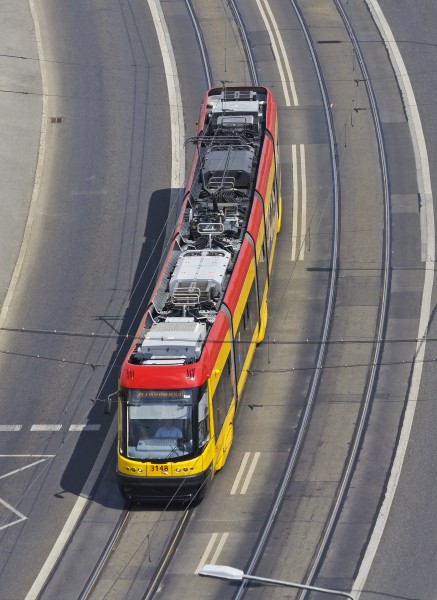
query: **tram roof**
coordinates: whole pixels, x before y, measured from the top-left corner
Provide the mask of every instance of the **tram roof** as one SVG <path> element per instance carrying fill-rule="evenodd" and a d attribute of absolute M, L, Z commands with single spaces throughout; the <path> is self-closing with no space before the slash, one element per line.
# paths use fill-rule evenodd
<path fill-rule="evenodd" d="M 210 90 L 204 109 L 205 118 L 202 133 L 192 140 L 196 146 L 196 165 L 192 172 L 179 229 L 160 276 L 147 312 L 143 327 L 128 362 L 139 365 L 190 364 L 199 360 L 205 342 L 222 304 L 245 234 L 251 211 L 265 129 L 267 92 L 266 88 L 232 88 Z"/>

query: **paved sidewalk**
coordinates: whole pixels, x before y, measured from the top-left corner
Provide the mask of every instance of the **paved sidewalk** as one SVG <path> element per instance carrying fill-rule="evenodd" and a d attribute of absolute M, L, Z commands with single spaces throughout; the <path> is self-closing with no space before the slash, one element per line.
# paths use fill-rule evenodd
<path fill-rule="evenodd" d="M 0 309 L 4 301 L 19 252 L 26 223 L 29 206 L 31 200 L 40 138 L 42 106 L 42 92 L 40 68 L 34 30 L 34 25 L 28 0 L 1 0 L 0 5 L 0 242 Z"/>

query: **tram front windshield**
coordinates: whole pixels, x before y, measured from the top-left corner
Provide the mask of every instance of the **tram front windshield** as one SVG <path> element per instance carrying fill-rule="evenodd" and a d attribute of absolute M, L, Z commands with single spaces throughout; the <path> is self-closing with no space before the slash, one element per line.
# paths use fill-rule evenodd
<path fill-rule="evenodd" d="M 193 447 L 192 408 L 193 403 L 192 394 L 193 390 L 128 390 L 127 409 L 128 457 L 142 460 L 159 459 L 165 460 L 183 456 L 192 453 Z"/>

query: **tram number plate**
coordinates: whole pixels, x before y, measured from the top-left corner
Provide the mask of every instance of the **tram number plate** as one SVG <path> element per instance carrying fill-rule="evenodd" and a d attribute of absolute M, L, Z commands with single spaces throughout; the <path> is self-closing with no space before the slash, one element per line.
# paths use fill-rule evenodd
<path fill-rule="evenodd" d="M 151 473 L 162 474 L 169 474 L 169 465 L 165 464 L 161 464 L 157 465 L 150 465 L 150 471 Z"/>

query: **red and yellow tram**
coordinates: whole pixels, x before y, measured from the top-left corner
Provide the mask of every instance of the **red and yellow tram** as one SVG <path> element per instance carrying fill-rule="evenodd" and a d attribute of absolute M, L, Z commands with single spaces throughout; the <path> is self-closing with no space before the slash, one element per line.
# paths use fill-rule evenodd
<path fill-rule="evenodd" d="M 263 339 L 267 318 L 267 298 L 276 240 L 281 220 L 281 207 L 277 109 L 271 93 L 266 87 L 218 87 L 207 92 L 201 107 L 198 136 L 193 139 L 196 150 L 181 212 L 172 242 L 142 323 L 121 369 L 118 409 L 118 455 L 117 474 L 120 490 L 124 497 L 137 500 L 201 499 L 213 474 L 224 465 L 232 442 L 234 413 L 242 393 L 256 345 Z"/>

